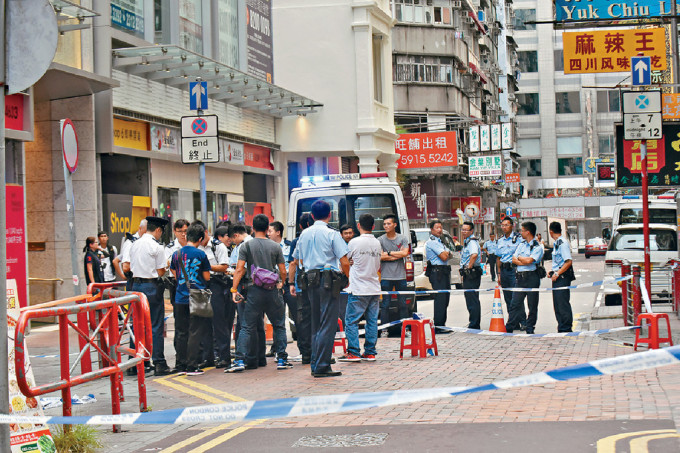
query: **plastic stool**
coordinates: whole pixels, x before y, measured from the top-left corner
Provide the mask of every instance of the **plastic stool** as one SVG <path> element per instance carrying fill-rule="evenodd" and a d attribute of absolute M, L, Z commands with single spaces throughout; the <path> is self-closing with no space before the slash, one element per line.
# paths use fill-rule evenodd
<path fill-rule="evenodd" d="M 339 346 L 341 346 L 343 350 L 343 354 L 345 354 L 346 356 L 347 350 L 347 342 L 346 337 L 344 333 L 344 330 L 342 321 L 339 317 L 338 320 L 338 331 L 336 334 L 333 347 L 333 352 L 335 352 L 335 348 Z M 342 333 L 342 337 L 338 337 L 338 333 Z"/>
<path fill-rule="evenodd" d="M 649 349 L 660 349 L 660 343 L 668 343 L 673 347 L 669 316 L 665 313 L 645 313 L 639 315 L 638 320 L 640 328 L 636 330 L 636 336 L 634 350 L 637 350 L 638 343 L 647 344 Z M 668 337 L 659 337 L 659 320 L 665 318 L 668 330 Z M 643 326 L 643 321 L 644 319 L 648 320 L 649 330 L 649 336 L 646 338 L 640 338 L 640 332 Z"/>
<path fill-rule="evenodd" d="M 404 350 L 411 350 L 411 357 L 418 355 L 424 359 L 427 355 L 427 349 L 433 349 L 434 355 L 438 355 L 438 351 L 436 342 L 434 325 L 431 319 L 410 319 L 402 321 L 402 328 L 400 350 L 400 358 L 403 358 L 403 354 Z M 410 344 L 405 344 L 406 332 L 406 328 L 410 325 L 411 335 L 411 340 Z M 430 326 L 431 335 L 431 339 L 429 343 L 426 341 L 425 332 L 425 325 Z"/>

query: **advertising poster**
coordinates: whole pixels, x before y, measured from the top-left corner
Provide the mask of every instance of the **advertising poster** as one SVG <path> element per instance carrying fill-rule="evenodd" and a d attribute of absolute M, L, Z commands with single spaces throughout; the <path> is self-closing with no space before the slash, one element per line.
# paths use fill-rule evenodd
<path fill-rule="evenodd" d="M 395 144 L 395 150 L 401 156 L 398 162 L 398 169 L 415 168 L 428 168 L 454 166 L 458 166 L 457 145 L 457 136 L 455 131 L 441 132 L 406 134 L 401 134 Z"/>
<path fill-rule="evenodd" d="M 502 176 L 502 157 L 499 155 L 492 155 L 494 156 L 473 157 L 469 157 L 469 176 L 474 178 L 493 177 L 497 177 Z"/>
<path fill-rule="evenodd" d="M 672 124 L 668 123 L 663 125 L 663 140 L 647 140 L 647 162 L 650 187 L 672 187 L 680 185 L 680 124 Z M 623 140 L 623 129 L 622 125 L 616 125 L 616 186 L 622 188 L 642 187 L 641 173 L 642 167 L 640 140 Z"/>
<path fill-rule="evenodd" d="M 9 406 L 9 414 L 20 416 L 45 416 L 37 398 L 24 396 L 19 389 L 16 377 L 14 345 L 16 322 L 20 314 L 20 306 L 25 305 L 25 301 L 20 302 L 17 290 L 17 281 L 8 278 L 6 299 L 7 307 L 8 336 Z M 56 448 L 47 425 L 26 423 L 17 424 L 13 423 L 9 425 L 11 453 L 56 453 Z M 35 385 L 27 348 L 24 343 L 25 361 L 25 374 L 30 387 Z"/>
<path fill-rule="evenodd" d="M 244 155 L 245 155 L 243 143 L 238 143 L 226 140 L 220 140 L 220 146 L 222 155 L 225 162 L 237 165 L 244 165 Z"/>
<path fill-rule="evenodd" d="M 273 45 L 271 23 L 271 0 L 246 0 L 246 21 L 247 73 L 266 81 L 273 84 Z"/>
<path fill-rule="evenodd" d="M 179 154 L 179 130 L 157 125 L 150 125 L 151 145 L 151 150 L 154 151 L 169 153 L 174 154 Z"/>
<path fill-rule="evenodd" d="M 16 185 L 6 185 L 6 226 L 7 278 L 15 280 L 18 291 L 18 300 L 25 304 L 27 300 L 26 287 L 27 289 L 27 267 L 26 238 L 24 210 L 24 190 L 22 186 Z"/>
<path fill-rule="evenodd" d="M 143 37 L 144 35 L 144 0 L 111 0 L 111 21 L 113 25 L 124 30 Z"/>
<path fill-rule="evenodd" d="M 412 180 L 407 183 L 403 190 L 407 214 L 409 219 L 414 220 L 425 220 L 425 210 L 430 218 L 437 215 L 437 200 L 435 194 L 434 179 L 427 179 L 420 181 Z"/>
<path fill-rule="evenodd" d="M 269 148 L 248 144 L 244 144 L 244 164 L 247 166 L 266 169 L 273 171 L 274 167 L 271 161 L 271 154 Z"/>

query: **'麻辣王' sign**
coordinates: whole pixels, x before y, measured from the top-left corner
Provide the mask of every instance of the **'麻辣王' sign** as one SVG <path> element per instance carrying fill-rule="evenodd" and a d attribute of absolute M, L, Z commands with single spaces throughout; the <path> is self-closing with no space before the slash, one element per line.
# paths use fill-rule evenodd
<path fill-rule="evenodd" d="M 400 156 L 398 163 L 398 169 L 413 168 L 424 168 L 458 166 L 456 131 L 450 131 L 448 132 L 439 132 L 408 134 L 401 134 L 397 140 L 395 146 L 395 150 Z"/>
<path fill-rule="evenodd" d="M 658 17 L 671 14 L 671 0 L 591 0 L 587 1 L 561 0 L 555 0 L 556 21 L 568 21 L 622 19 L 633 19 Z"/>
<path fill-rule="evenodd" d="M 651 70 L 656 71 L 667 69 L 665 28 L 658 28 L 567 32 L 563 33 L 564 55 L 564 74 L 586 73 L 631 72 L 631 58 L 640 54 L 651 58 Z"/>
<path fill-rule="evenodd" d="M 647 162 L 649 182 L 649 186 L 660 187 L 680 186 L 680 124 L 663 124 L 663 138 L 659 140 L 647 140 Z M 617 142 L 616 159 L 616 186 L 624 188 L 641 187 L 642 181 L 641 175 L 642 169 L 641 142 L 637 140 L 623 140 L 623 129 L 622 125 L 616 125 Z"/>

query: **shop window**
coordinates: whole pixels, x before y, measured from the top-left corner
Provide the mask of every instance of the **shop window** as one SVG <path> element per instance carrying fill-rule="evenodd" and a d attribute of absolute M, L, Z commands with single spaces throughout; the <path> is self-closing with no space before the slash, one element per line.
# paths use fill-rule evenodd
<path fill-rule="evenodd" d="M 537 51 L 521 51 L 517 52 L 519 67 L 521 72 L 526 73 L 533 73 L 538 72 L 538 60 Z"/>
<path fill-rule="evenodd" d="M 556 114 L 580 113 L 581 110 L 580 105 L 580 92 L 557 92 L 556 95 Z"/>
<path fill-rule="evenodd" d="M 541 159 L 530 159 L 526 160 L 519 160 L 520 168 L 520 177 L 538 177 L 542 176 L 541 165 Z"/>
<path fill-rule="evenodd" d="M 558 175 L 560 176 L 583 175 L 582 161 L 582 157 L 574 157 L 570 158 L 558 158 Z"/>
<path fill-rule="evenodd" d="M 383 39 L 382 35 L 373 35 L 372 46 L 373 54 L 373 68 L 374 90 L 374 99 L 378 102 L 383 102 L 383 53 L 382 51 Z"/>
<path fill-rule="evenodd" d="M 610 90 L 606 91 L 597 91 L 597 109 L 599 113 L 620 112 L 621 110 L 620 105 L 619 90 Z"/>
<path fill-rule="evenodd" d="M 566 155 L 582 155 L 582 136 L 578 135 L 580 136 L 557 137 L 556 146 L 557 155 L 563 156 Z"/>
<path fill-rule="evenodd" d="M 601 135 L 598 137 L 599 149 L 599 155 L 610 154 L 614 154 L 616 151 L 616 143 L 614 135 Z"/>
<path fill-rule="evenodd" d="M 393 80 L 397 82 L 420 82 L 460 84 L 460 73 L 454 70 L 454 64 L 452 58 L 440 57 L 429 57 L 398 55 L 393 59 L 394 67 Z"/>
<path fill-rule="evenodd" d="M 532 30 L 536 30 L 536 24 L 531 22 L 536 22 L 536 9 L 515 9 L 514 11 L 515 15 L 514 20 L 514 29 L 519 31 Z"/>
<path fill-rule="evenodd" d="M 528 157 L 539 156 L 541 155 L 540 142 L 540 138 L 529 138 L 525 139 L 517 139 L 517 153 L 522 157 Z"/>
<path fill-rule="evenodd" d="M 517 115 L 535 115 L 539 114 L 539 93 L 520 93 L 516 95 L 516 101 L 518 105 Z"/>

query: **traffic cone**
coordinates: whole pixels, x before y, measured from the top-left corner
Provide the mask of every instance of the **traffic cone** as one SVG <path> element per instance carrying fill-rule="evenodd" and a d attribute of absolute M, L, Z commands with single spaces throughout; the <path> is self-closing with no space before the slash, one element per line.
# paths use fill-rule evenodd
<path fill-rule="evenodd" d="M 489 330 L 495 332 L 507 332 L 505 326 L 505 322 L 503 312 L 501 297 L 501 290 L 497 285 L 495 289 L 494 299 L 492 307 L 492 312 L 490 325 Z"/>
<path fill-rule="evenodd" d="M 266 344 L 269 345 L 273 344 L 273 327 L 269 320 L 265 316 L 265 334 Z"/>

